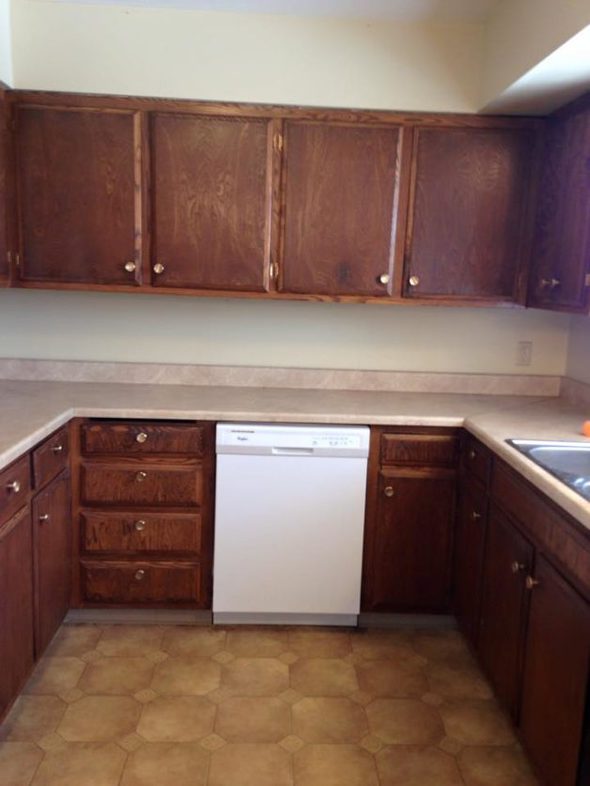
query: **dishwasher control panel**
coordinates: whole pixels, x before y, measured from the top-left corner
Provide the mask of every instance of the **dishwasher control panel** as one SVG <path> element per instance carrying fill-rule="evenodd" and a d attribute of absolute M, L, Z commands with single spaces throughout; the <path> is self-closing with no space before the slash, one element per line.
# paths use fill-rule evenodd
<path fill-rule="evenodd" d="M 369 439 L 369 427 L 287 425 L 283 424 L 217 424 L 217 453 L 250 453 L 268 455 L 335 455 L 356 457 L 368 455 Z"/>

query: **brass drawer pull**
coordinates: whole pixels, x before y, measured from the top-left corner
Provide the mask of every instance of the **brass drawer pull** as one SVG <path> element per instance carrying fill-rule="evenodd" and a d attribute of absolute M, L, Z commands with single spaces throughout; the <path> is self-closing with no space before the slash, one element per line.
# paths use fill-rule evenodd
<path fill-rule="evenodd" d="M 148 438 L 148 434 L 145 432 L 141 432 L 136 435 L 136 442 L 142 444 L 146 442 Z"/>
<path fill-rule="evenodd" d="M 44 523 L 42 522 L 46 522 L 50 520 L 50 515 L 48 514 L 44 514 L 40 516 L 39 517 L 39 522 Z"/>
<path fill-rule="evenodd" d="M 384 489 L 384 495 L 389 498 L 393 497 L 395 493 L 393 487 L 391 486 L 386 486 Z"/>
<path fill-rule="evenodd" d="M 419 286 L 420 282 L 420 280 L 419 276 L 415 275 L 411 275 L 409 278 L 408 282 L 411 287 L 415 287 Z"/>
<path fill-rule="evenodd" d="M 132 273 L 136 271 L 136 263 L 133 261 L 129 261 L 125 263 L 124 268 L 126 272 Z"/>
<path fill-rule="evenodd" d="M 145 481 L 147 477 L 147 473 L 144 471 L 140 471 L 136 473 L 135 478 L 136 482 L 141 482 Z"/>
<path fill-rule="evenodd" d="M 158 262 L 153 266 L 153 270 L 155 274 L 159 275 L 163 273 L 165 269 L 165 268 L 164 264 Z"/>
<path fill-rule="evenodd" d="M 540 288 L 545 289 L 553 290 L 561 286 L 561 280 L 554 278 L 546 279 L 542 278 L 540 281 Z"/>
<path fill-rule="evenodd" d="M 145 520 L 139 520 L 135 522 L 134 527 L 137 532 L 140 532 L 144 530 L 146 526 L 146 524 Z"/>
<path fill-rule="evenodd" d="M 520 563 L 517 561 L 513 561 L 511 564 L 511 570 L 513 574 L 516 574 L 524 570 L 526 566 L 522 563 Z"/>
<path fill-rule="evenodd" d="M 51 449 L 53 453 L 58 454 L 62 452 L 63 452 L 63 445 L 60 444 L 53 446 L 52 449 Z"/>
<path fill-rule="evenodd" d="M 21 483 L 17 480 L 16 480 L 6 485 L 7 491 L 11 491 L 16 494 L 20 492 L 21 488 Z"/>
<path fill-rule="evenodd" d="M 379 283 L 386 285 L 390 282 L 390 276 L 388 273 L 384 273 L 379 276 Z"/>
<path fill-rule="evenodd" d="M 527 590 L 532 591 L 534 588 L 540 584 L 540 581 L 535 579 L 531 576 L 527 576 L 525 584 L 527 589 Z"/>
<path fill-rule="evenodd" d="M 136 581 L 140 581 L 144 579 L 145 575 L 145 571 L 144 569 L 140 569 L 135 572 L 134 577 Z"/>

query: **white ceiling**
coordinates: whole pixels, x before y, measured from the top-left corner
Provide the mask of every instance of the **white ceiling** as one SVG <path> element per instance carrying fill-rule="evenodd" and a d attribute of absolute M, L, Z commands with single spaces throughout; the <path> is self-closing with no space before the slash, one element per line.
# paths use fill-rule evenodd
<path fill-rule="evenodd" d="M 491 12 L 503 0 L 49 0 L 53 2 L 72 2 L 98 4 L 169 8 L 230 12 L 281 14 L 301 16 L 315 16 L 348 17 L 397 21 L 411 21 L 429 19 L 441 21 L 478 21 L 485 20 Z"/>

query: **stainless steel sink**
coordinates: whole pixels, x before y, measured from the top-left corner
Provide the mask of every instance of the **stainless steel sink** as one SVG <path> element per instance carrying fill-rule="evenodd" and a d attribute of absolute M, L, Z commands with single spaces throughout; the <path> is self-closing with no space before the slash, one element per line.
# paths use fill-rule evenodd
<path fill-rule="evenodd" d="M 590 442 L 571 442 L 509 439 L 507 442 L 544 469 L 552 474 L 586 499 L 590 501 Z"/>

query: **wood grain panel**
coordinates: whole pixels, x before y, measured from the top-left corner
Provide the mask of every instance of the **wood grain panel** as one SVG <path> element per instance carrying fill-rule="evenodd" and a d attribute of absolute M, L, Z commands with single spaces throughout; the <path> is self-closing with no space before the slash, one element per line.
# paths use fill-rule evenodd
<path fill-rule="evenodd" d="M 86 462 L 81 467 L 81 501 L 87 505 L 113 506 L 115 505 L 185 507 L 199 506 L 203 497 L 203 471 L 194 465 L 170 465 L 156 464 L 145 462 L 112 463 Z"/>
<path fill-rule="evenodd" d="M 8 520 L 23 506 L 28 503 L 31 487 L 30 459 L 27 454 L 0 472 L 0 524 Z"/>
<path fill-rule="evenodd" d="M 30 512 L 28 506 L 0 528 L 0 721 L 17 696 L 33 667 L 34 650 L 33 583 L 32 545 Z"/>
<path fill-rule="evenodd" d="M 402 130 L 395 127 L 390 128 L 296 122 L 286 122 L 285 127 L 285 176 L 283 212 L 281 291 L 299 293 L 386 296 L 391 293 L 396 239 L 402 144 Z M 390 277 L 387 283 L 379 283 L 381 274 Z"/>
<path fill-rule="evenodd" d="M 203 456 L 205 434 L 204 429 L 194 424 L 177 424 L 137 421 L 93 421 L 81 427 L 82 449 L 85 455 L 97 454 L 112 455 L 148 455 L 152 454 L 173 455 L 189 455 L 194 458 Z"/>
<path fill-rule="evenodd" d="M 489 480 L 492 463 L 492 455 L 489 450 L 470 434 L 465 434 L 463 441 L 461 455 L 463 469 L 476 478 L 487 487 Z"/>
<path fill-rule="evenodd" d="M 69 425 L 60 430 L 32 451 L 32 459 L 34 483 L 35 489 L 40 489 L 69 466 Z"/>
<path fill-rule="evenodd" d="M 141 266 L 141 206 L 138 162 L 140 157 L 139 116 L 123 111 L 103 111 L 18 105 L 17 113 L 17 168 L 21 258 L 20 277 L 24 280 L 43 280 L 100 284 L 133 284 L 139 281 Z M 124 268 L 127 262 L 134 262 L 137 270 L 129 272 Z"/>
<path fill-rule="evenodd" d="M 584 726 L 590 656 L 590 607 L 542 556 L 536 565 L 535 578 L 539 583 L 532 591 L 528 624 L 520 726 L 524 743 L 544 782 L 553 786 L 570 786 L 587 783 L 587 776 L 577 779 L 578 766 Z"/>
<path fill-rule="evenodd" d="M 35 647 L 37 659 L 41 656 L 63 620 L 69 608 L 71 585 L 71 555 L 72 549 L 71 520 L 71 501 L 69 477 L 68 473 L 64 473 L 34 498 L 32 507 L 35 578 Z"/>
<path fill-rule="evenodd" d="M 420 129 L 416 130 L 406 256 L 405 297 L 484 298 L 507 301 L 524 299 L 524 271 L 528 263 L 527 204 L 529 197 L 534 136 L 530 131 L 507 129 Z M 410 286 L 411 276 L 419 277 L 418 286 Z"/>
<path fill-rule="evenodd" d="M 140 512 L 134 514 L 102 511 L 82 511 L 81 516 L 81 538 L 83 551 L 94 554 L 115 553 L 119 552 L 131 556 L 144 553 L 177 553 L 200 554 L 202 539 L 202 523 L 200 514 L 176 514 L 156 515 L 152 513 Z"/>
<path fill-rule="evenodd" d="M 541 164 L 541 178 L 535 227 L 533 261 L 529 292 L 529 305 L 585 312 L 588 306 L 588 288 L 585 283 L 585 276 L 590 270 L 590 103 L 586 102 L 579 111 L 565 117 L 547 121 Z"/>
<path fill-rule="evenodd" d="M 174 563 L 95 561 L 83 560 L 82 565 L 82 593 L 86 601 L 104 604 L 166 604 L 189 603 L 194 606 L 200 604 L 200 568 L 198 563 Z"/>
<path fill-rule="evenodd" d="M 527 599 L 524 580 L 533 567 L 533 547 L 499 510 L 492 506 L 487 531 L 479 638 L 478 644 L 481 658 L 499 699 L 511 713 L 513 717 L 517 717 L 521 672 L 521 660 L 523 649 Z"/>
<path fill-rule="evenodd" d="M 152 282 L 155 286 L 187 287 L 260 291 L 267 289 L 270 259 L 271 182 L 272 178 L 272 137 L 270 120 L 248 118 L 210 117 L 156 113 L 152 118 L 152 141 L 154 241 L 152 262 L 164 265 L 163 273 L 153 275 Z"/>
<path fill-rule="evenodd" d="M 383 464 L 446 466 L 456 466 L 458 457 L 459 438 L 451 436 L 395 434 L 383 434 L 381 440 L 381 460 Z"/>

